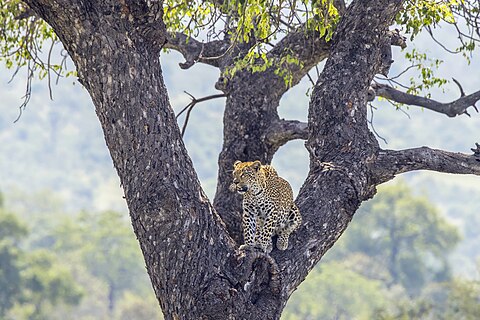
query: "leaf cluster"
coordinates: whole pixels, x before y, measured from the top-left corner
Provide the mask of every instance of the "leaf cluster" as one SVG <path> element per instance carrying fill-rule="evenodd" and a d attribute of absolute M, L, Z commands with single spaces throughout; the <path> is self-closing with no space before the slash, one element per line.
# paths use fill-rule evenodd
<path fill-rule="evenodd" d="M 285 52 L 280 58 L 273 58 L 268 55 L 269 49 L 274 46 L 280 38 L 292 31 L 314 32 L 320 37 L 324 37 L 328 42 L 333 36 L 335 26 L 339 18 L 339 14 L 332 1 L 328 0 L 311 1 L 307 0 L 297 1 L 275 1 L 255 0 L 202 2 L 198 4 L 193 1 L 177 0 L 168 0 L 164 6 L 164 18 L 168 29 L 172 32 L 181 32 L 191 36 L 200 36 L 207 40 L 214 39 L 228 39 L 231 45 L 224 54 L 234 54 L 234 64 L 228 66 L 224 72 L 225 77 L 231 77 L 240 70 L 247 70 L 252 73 L 261 72 L 273 67 L 276 74 L 284 78 L 286 87 L 291 86 L 292 76 L 289 65 L 297 66 L 301 64 L 298 58 L 289 51 Z"/>
<path fill-rule="evenodd" d="M 66 54 L 63 54 L 61 62 L 56 64 L 52 62 L 52 52 L 53 48 L 59 41 L 56 35 L 51 27 L 41 19 L 34 15 L 32 11 L 20 0 L 0 0 L 0 58 L 8 68 L 19 68 L 27 66 L 30 74 L 37 74 L 40 80 L 50 75 L 50 72 L 54 72 L 58 76 L 67 74 L 65 62 Z M 41 51 L 48 45 L 48 53 Z"/>

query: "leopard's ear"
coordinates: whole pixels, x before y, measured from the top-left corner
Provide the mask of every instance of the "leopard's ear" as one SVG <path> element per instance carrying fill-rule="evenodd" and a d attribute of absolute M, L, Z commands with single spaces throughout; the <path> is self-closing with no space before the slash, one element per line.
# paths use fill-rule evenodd
<path fill-rule="evenodd" d="M 257 160 L 253 162 L 252 167 L 257 171 L 259 170 L 261 166 L 261 162 L 258 160 Z"/>
<path fill-rule="evenodd" d="M 241 163 L 242 162 L 238 160 L 234 162 L 233 167 L 235 168 L 237 165 Z"/>

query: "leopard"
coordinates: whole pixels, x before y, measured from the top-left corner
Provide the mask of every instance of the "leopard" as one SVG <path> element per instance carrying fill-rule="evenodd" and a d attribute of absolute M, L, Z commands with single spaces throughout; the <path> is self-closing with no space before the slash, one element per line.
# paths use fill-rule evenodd
<path fill-rule="evenodd" d="M 233 180 L 229 188 L 231 192 L 237 192 L 243 196 L 242 206 L 243 210 L 242 221 L 244 244 L 240 246 L 240 249 L 245 249 L 249 247 L 256 247 L 262 250 L 266 253 L 270 253 L 273 249 L 272 240 L 273 235 L 277 235 L 276 247 L 280 250 L 286 250 L 288 247 L 290 234 L 297 230 L 301 224 L 302 218 L 299 210 L 293 199 L 293 192 L 290 183 L 279 176 L 275 168 L 270 165 L 263 165 L 259 160 L 243 162 L 236 160 L 233 165 Z"/>

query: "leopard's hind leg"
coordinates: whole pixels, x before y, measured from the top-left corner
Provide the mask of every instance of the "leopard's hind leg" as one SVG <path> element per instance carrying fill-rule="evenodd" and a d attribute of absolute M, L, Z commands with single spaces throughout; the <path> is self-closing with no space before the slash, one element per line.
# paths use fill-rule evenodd
<path fill-rule="evenodd" d="M 288 248 L 289 236 L 294 231 L 299 228 L 302 220 L 298 207 L 294 204 L 293 204 L 287 216 L 287 218 L 283 226 L 281 226 L 277 232 L 278 236 L 277 240 L 276 245 L 279 250 L 285 250 Z"/>

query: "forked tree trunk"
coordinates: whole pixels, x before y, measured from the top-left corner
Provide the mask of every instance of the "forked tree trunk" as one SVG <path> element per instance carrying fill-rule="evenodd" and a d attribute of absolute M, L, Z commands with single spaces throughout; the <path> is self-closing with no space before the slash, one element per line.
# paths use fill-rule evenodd
<path fill-rule="evenodd" d="M 121 1 L 25 0 L 34 10 L 54 28 L 75 63 L 80 80 L 92 97 L 113 161 L 121 180 L 136 235 L 140 243 L 152 284 L 166 319 L 278 319 L 289 297 L 313 267 L 344 231 L 361 202 L 373 196 L 376 185 L 393 177 L 396 173 L 421 168 L 429 168 L 429 163 L 414 151 L 398 152 L 382 151 L 367 127 L 366 114 L 367 92 L 373 76 L 381 69 L 382 48 L 389 44 L 386 32 L 401 4 L 402 0 L 373 0 L 353 1 L 338 26 L 330 56 L 314 90 L 309 109 L 309 125 L 307 145 L 310 155 L 310 171 L 297 200 L 304 219 L 303 225 L 292 237 L 289 249 L 281 252 L 276 249 L 268 256 L 255 251 L 238 252 L 234 239 L 239 241 L 239 199 L 226 191 L 230 179 L 228 171 L 233 161 L 259 159 L 268 163 L 278 147 L 265 138 L 267 128 L 279 121 L 276 109 L 283 91 L 259 75 L 240 73 L 231 81 L 224 119 L 225 130 L 224 145 L 220 159 L 218 190 L 214 201 L 220 216 L 204 195 L 184 145 L 168 100 L 158 56 L 166 38 L 166 32 L 162 20 L 162 2 L 125 0 Z M 432 150 L 429 159 L 438 154 Z M 465 163 L 476 160 L 466 157 Z"/>

